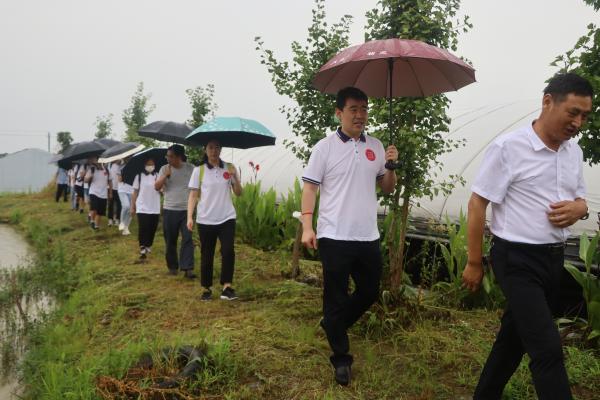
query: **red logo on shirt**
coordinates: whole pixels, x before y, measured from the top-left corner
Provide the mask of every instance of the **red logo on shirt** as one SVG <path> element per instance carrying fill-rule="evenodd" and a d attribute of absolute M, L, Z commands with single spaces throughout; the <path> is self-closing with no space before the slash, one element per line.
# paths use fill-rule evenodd
<path fill-rule="evenodd" d="M 224 179 L 229 180 L 231 176 L 229 172 L 225 171 L 223 174 Z"/>
<path fill-rule="evenodd" d="M 369 149 L 368 148 L 365 152 L 366 156 L 368 160 L 373 161 L 376 159 L 376 156 L 373 150 Z"/>

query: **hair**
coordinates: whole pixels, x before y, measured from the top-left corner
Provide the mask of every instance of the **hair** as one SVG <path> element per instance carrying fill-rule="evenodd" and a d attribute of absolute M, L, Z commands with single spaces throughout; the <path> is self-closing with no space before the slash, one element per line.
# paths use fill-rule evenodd
<path fill-rule="evenodd" d="M 185 153 L 185 147 L 179 144 L 174 144 L 166 149 L 171 151 L 183 161 L 187 161 L 187 157 Z"/>
<path fill-rule="evenodd" d="M 562 74 L 557 74 L 548 81 L 548 84 L 543 91 L 544 95 L 550 94 L 556 102 L 560 102 L 564 101 L 568 94 L 572 94 L 585 97 L 594 97 L 594 91 L 592 86 L 588 80 L 574 73 L 564 73 Z"/>
<path fill-rule="evenodd" d="M 339 110 L 343 110 L 345 106 L 348 99 L 362 100 L 368 103 L 368 98 L 366 94 L 361 90 L 355 87 L 347 87 L 338 91 L 336 98 L 336 106 Z"/>

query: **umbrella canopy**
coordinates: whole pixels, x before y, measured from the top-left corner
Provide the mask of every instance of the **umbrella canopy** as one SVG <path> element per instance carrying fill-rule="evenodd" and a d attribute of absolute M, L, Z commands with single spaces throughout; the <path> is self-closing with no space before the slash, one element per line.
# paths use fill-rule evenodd
<path fill-rule="evenodd" d="M 168 121 L 155 121 L 139 129 L 138 134 L 143 137 L 153 138 L 160 141 L 190 145 L 191 144 L 185 140 L 186 136 L 194 129 L 187 124 Z"/>
<path fill-rule="evenodd" d="M 94 156 L 98 156 L 106 150 L 106 146 L 98 142 L 94 141 L 88 141 L 84 142 L 81 142 L 70 145 L 63 153 L 63 157 L 58 161 L 65 163 L 88 158 Z"/>
<path fill-rule="evenodd" d="M 386 39 L 372 41 L 349 47 L 339 53 L 322 66 L 313 80 L 314 87 L 325 93 L 335 94 L 344 87 L 351 86 L 359 88 L 370 97 L 423 97 L 457 90 L 475 81 L 475 70 L 469 65 L 446 50 L 417 40 Z"/>
<path fill-rule="evenodd" d="M 115 161 L 120 160 L 129 156 L 137 153 L 143 150 L 145 146 L 135 142 L 128 142 L 126 143 L 120 143 L 105 150 L 101 155 L 101 157 L 98 161 L 101 163 L 109 163 Z"/>
<path fill-rule="evenodd" d="M 158 172 L 161 167 L 167 163 L 166 158 L 167 148 L 151 148 L 142 151 L 134 155 L 126 164 L 122 171 L 122 177 L 124 182 L 131 185 L 133 182 L 136 176 L 144 171 L 146 161 L 151 158 L 155 163 L 155 171 Z"/>
<path fill-rule="evenodd" d="M 275 135 L 260 123 L 254 120 L 235 117 L 218 117 L 197 128 L 187 136 L 187 140 L 197 145 L 205 145 L 212 140 L 216 140 L 224 147 L 243 149 L 273 145 L 275 144 Z"/>
<path fill-rule="evenodd" d="M 103 145 L 107 149 L 118 144 L 122 143 L 120 141 L 108 138 L 102 138 L 98 139 L 94 139 L 94 142 L 97 142 Z"/>

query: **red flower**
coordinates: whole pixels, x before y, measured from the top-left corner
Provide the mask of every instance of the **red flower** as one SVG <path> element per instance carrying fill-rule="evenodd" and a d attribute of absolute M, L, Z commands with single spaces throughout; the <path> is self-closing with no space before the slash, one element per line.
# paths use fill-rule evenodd
<path fill-rule="evenodd" d="M 259 172 L 260 167 L 259 163 L 258 165 L 257 163 L 255 168 L 257 172 L 258 170 Z"/>

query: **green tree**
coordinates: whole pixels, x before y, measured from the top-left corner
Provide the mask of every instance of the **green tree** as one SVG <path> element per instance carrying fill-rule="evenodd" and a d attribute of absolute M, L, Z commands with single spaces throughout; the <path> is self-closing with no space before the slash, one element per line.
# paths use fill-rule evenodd
<path fill-rule="evenodd" d="M 113 121 L 112 123 L 113 114 L 110 114 L 102 116 L 97 116 L 95 124 L 96 129 L 95 138 L 97 139 L 108 138 L 112 135 L 112 131 Z"/>
<path fill-rule="evenodd" d="M 397 290 L 402 283 L 405 245 L 411 199 L 426 196 L 432 197 L 441 192 L 446 193 L 450 192 L 456 183 L 462 182 L 462 178 L 451 176 L 449 181 L 436 183 L 436 178 L 443 167 L 438 160 L 439 156 L 461 145 L 462 142 L 445 140 L 442 134 L 448 131 L 450 120 L 446 112 L 450 103 L 446 96 L 438 95 L 425 98 L 397 98 L 393 100 L 392 124 L 394 128 L 390 139 L 389 125 L 390 117 L 387 99 L 376 99 L 371 102 L 370 107 L 371 124 L 375 127 L 374 135 L 379 137 L 385 145 L 392 143 L 398 148 L 401 165 L 397 171 L 399 179 L 396 191 L 391 195 L 385 197 L 385 202 L 391 209 L 385 234 L 388 249 L 391 289 Z M 460 6 L 460 0 L 380 0 L 375 8 L 366 13 L 365 40 L 395 38 L 420 40 L 445 49 L 457 50 L 458 36 L 461 31 L 465 32 L 472 27 L 467 16 L 460 19 L 456 16 Z"/>
<path fill-rule="evenodd" d="M 305 163 L 309 160 L 312 147 L 330 131 L 337 127 L 337 123 L 334 117 L 335 96 L 321 93 L 312 86 L 312 79 L 321 66 L 342 49 L 349 45 L 349 29 L 352 17 L 348 15 L 343 16 L 340 21 L 330 25 L 326 21 L 325 0 L 315 0 L 315 6 L 312 12 L 312 23 L 308 29 L 308 36 L 304 44 L 297 41 L 292 42 L 291 47 L 293 55 L 292 61 L 286 61 L 278 60 L 272 50 L 265 48 L 264 43 L 261 37 L 255 37 L 256 50 L 260 52 L 260 63 L 266 66 L 277 93 L 292 100 L 294 104 L 281 106 L 280 110 L 285 116 L 294 133 L 302 141 L 287 140 L 283 143 L 301 160 Z"/>
<path fill-rule="evenodd" d="M 59 146 L 60 146 L 59 151 L 61 154 L 73 141 L 73 139 L 71 133 L 67 131 L 61 131 L 56 133 L 56 140 Z"/>
<path fill-rule="evenodd" d="M 144 83 L 139 81 L 135 92 L 131 99 L 131 102 L 129 107 L 123 111 L 122 119 L 126 127 L 125 138 L 125 142 L 138 142 L 147 146 L 154 146 L 156 142 L 152 139 L 138 136 L 138 130 L 145 125 L 149 115 L 155 108 L 155 104 L 149 104 L 151 94 L 144 94 Z"/>
<path fill-rule="evenodd" d="M 191 118 L 186 122 L 195 129 L 214 117 L 217 110 L 218 106 L 214 100 L 215 89 L 213 84 L 208 84 L 206 87 L 198 86 L 193 89 L 187 89 L 186 92 L 192 111 Z M 186 146 L 186 151 L 189 161 L 195 164 L 199 164 L 204 155 L 204 152 L 202 148 L 198 146 Z"/>
<path fill-rule="evenodd" d="M 600 29 L 594 23 L 587 26 L 588 31 L 585 35 L 578 39 L 573 49 L 569 50 L 563 55 L 557 57 L 551 65 L 561 67 L 560 72 L 574 72 L 588 79 L 594 88 L 593 108 L 586 124 L 580 134 L 579 144 L 583 150 L 584 158 L 589 164 L 596 164 L 600 162 Z M 593 7 L 595 11 L 600 10 L 600 0 L 583 0 L 589 5 Z"/>

